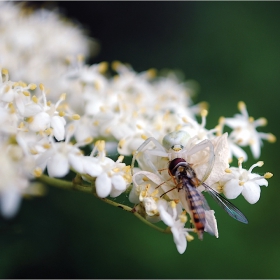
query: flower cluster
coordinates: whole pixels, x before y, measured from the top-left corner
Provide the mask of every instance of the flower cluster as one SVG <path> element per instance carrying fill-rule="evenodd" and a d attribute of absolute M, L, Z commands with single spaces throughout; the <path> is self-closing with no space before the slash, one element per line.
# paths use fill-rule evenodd
<path fill-rule="evenodd" d="M 210 209 L 201 192 L 208 191 L 215 200 L 227 211 L 229 215 L 242 222 L 247 223 L 247 220 L 241 212 L 227 200 L 220 196 L 222 192 L 227 199 L 234 199 L 242 194 L 247 201 L 252 204 L 256 203 L 260 198 L 261 186 L 267 186 L 272 174 L 268 172 L 262 176 L 251 171 L 256 167 L 261 167 L 263 162 L 259 161 L 247 170 L 242 167 L 242 162 L 249 157 L 241 147 L 247 145 L 251 147 L 254 157 L 260 156 L 261 138 L 273 142 L 277 139 L 270 133 L 261 133 L 256 130 L 257 125 L 264 124 L 263 118 L 255 121 L 249 116 L 244 102 L 239 102 L 238 106 L 241 111 L 242 115 L 237 115 L 233 118 L 221 118 L 219 124 L 212 130 L 205 129 L 207 110 L 201 110 L 202 124 L 198 123 L 189 117 L 182 117 L 186 125 L 180 125 L 178 130 L 168 134 L 162 139 L 162 144 L 155 138 L 149 138 L 139 147 L 134 156 L 134 160 L 137 160 L 140 170 L 135 170 L 133 178 L 133 188 L 128 199 L 137 205 L 137 209 L 143 217 L 151 222 L 157 222 L 161 220 L 171 229 L 179 253 L 183 253 L 187 245 L 185 236 L 191 241 L 189 232 L 196 231 L 201 240 L 203 234 L 196 229 L 184 227 L 187 220 L 180 218 L 183 212 L 187 212 L 191 218 L 191 223 L 203 223 L 203 230 L 218 237 L 217 223 L 214 215 L 214 211 Z M 228 166 L 232 161 L 232 155 L 239 156 L 241 153 L 244 157 L 238 157 L 238 167 Z M 230 134 L 221 132 L 226 124 L 233 129 Z M 163 203 L 168 201 L 173 205 L 170 209 L 170 204 Z"/>
<path fill-rule="evenodd" d="M 30 12 L 15 4 L 3 2 L 0 6 L 0 70 L 0 142 L 1 152 L 0 210 L 3 217 L 11 218 L 17 213 L 22 196 L 26 194 L 40 195 L 43 191 L 37 183 L 46 173 L 51 178 L 63 178 L 71 172 L 80 180 L 80 187 L 87 189 L 106 202 L 118 205 L 107 197 L 115 198 L 129 190 L 129 200 L 135 206 L 130 210 L 149 223 L 156 223 L 161 221 L 170 228 L 179 253 L 184 253 L 188 241 L 193 239 L 191 232 L 197 232 L 201 239 L 204 231 L 218 237 L 218 230 L 214 212 L 209 208 L 201 192 L 211 190 L 213 196 L 223 201 L 219 193 L 223 193 L 227 198 L 232 199 L 242 194 L 249 203 L 256 203 L 260 196 L 260 186 L 267 185 L 267 179 L 271 177 L 271 172 L 261 176 L 252 172 L 253 168 L 264 163 L 258 162 L 248 170 L 242 169 L 242 162 L 249 157 L 241 147 L 250 146 L 254 157 L 259 158 L 263 139 L 273 142 L 276 138 L 271 134 L 258 132 L 256 128 L 267 123 L 263 118 L 256 120 L 249 116 L 245 104 L 241 101 L 238 106 L 241 113 L 231 118 L 221 118 L 218 125 L 212 129 L 206 129 L 206 119 L 208 112 L 204 103 L 192 104 L 194 89 L 191 82 L 181 82 L 172 71 L 166 75 L 157 75 L 154 69 L 138 73 L 130 66 L 117 61 L 112 62 L 110 70 L 108 63 L 102 62 L 92 65 L 86 65 L 80 53 L 87 57 L 91 40 L 84 36 L 79 28 L 62 22 L 58 14 L 44 10 Z M 200 210 L 203 229 L 186 227 L 186 222 L 196 222 L 195 211 Z M 233 156 L 239 158 L 238 168 L 229 166 Z M 131 166 L 123 163 L 124 156 L 133 157 Z M 186 184 L 192 184 L 193 188 L 186 196 Z M 229 135 L 222 132 L 226 125 L 232 130 Z M 116 161 L 106 155 L 106 151 L 110 154 L 119 156 Z M 202 118 L 201 122 L 197 122 L 197 114 Z M 86 152 L 89 147 L 92 151 L 88 156 Z M 171 170 L 170 164 L 177 163 Z M 137 160 L 139 167 L 133 167 Z M 48 181 L 55 185 L 58 181 Z M 52 33 L 51 40 L 49 36 L 50 29 Z M 126 205 L 123 209 L 131 209 Z M 63 63 L 68 59 L 69 64 Z"/>
<path fill-rule="evenodd" d="M 0 63 L 1 67 L 9 69 L 13 81 L 22 80 L 28 83 L 44 83 L 46 87 L 51 88 L 50 94 L 56 99 L 55 91 L 59 90 L 64 92 L 67 89 L 61 76 L 66 72 L 69 66 L 76 57 L 81 55 L 87 57 L 95 55 L 98 49 L 98 45 L 94 39 L 88 37 L 83 29 L 78 25 L 73 23 L 57 12 L 44 9 L 34 9 L 26 4 L 7 1 L 0 1 L 0 35 L 1 39 L 0 50 Z"/>

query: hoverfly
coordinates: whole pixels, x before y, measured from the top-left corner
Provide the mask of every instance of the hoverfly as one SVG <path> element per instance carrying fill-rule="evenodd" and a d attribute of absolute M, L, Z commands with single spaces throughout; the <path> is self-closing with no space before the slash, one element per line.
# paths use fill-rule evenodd
<path fill-rule="evenodd" d="M 169 164 L 168 173 L 173 177 L 177 188 L 179 192 L 182 188 L 184 190 L 186 199 L 191 215 L 192 220 L 198 235 L 199 239 L 203 240 L 203 234 L 205 226 L 205 210 L 210 210 L 210 209 L 204 197 L 197 189 L 198 185 L 203 185 L 205 189 L 214 200 L 233 218 L 240 222 L 247 224 L 248 222 L 247 218 L 243 215 L 241 211 L 225 198 L 213 189 L 203 182 L 198 179 L 194 170 L 183 158 L 174 158 Z"/>

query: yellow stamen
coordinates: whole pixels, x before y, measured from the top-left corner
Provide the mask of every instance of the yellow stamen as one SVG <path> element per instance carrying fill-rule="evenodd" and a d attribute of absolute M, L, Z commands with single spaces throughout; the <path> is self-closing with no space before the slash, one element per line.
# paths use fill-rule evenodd
<path fill-rule="evenodd" d="M 152 197 L 154 197 L 158 194 L 159 190 L 157 189 L 155 189 L 151 194 Z"/>
<path fill-rule="evenodd" d="M 180 131 L 178 130 L 182 129 L 182 125 L 178 124 L 175 128 L 175 131 Z"/>
<path fill-rule="evenodd" d="M 117 173 L 121 170 L 120 169 L 116 167 L 117 168 L 112 169 L 113 172 Z"/>
<path fill-rule="evenodd" d="M 32 96 L 32 101 L 37 104 L 38 102 L 38 98 L 36 96 Z"/>
<path fill-rule="evenodd" d="M 222 127 L 220 124 L 215 127 L 215 128 L 217 132 L 217 136 L 221 136 L 222 134 Z"/>
<path fill-rule="evenodd" d="M 78 114 L 73 114 L 72 117 L 73 120 L 79 120 L 80 119 L 80 115 Z"/>
<path fill-rule="evenodd" d="M 218 121 L 219 124 L 224 124 L 225 120 L 225 117 L 221 116 Z"/>
<path fill-rule="evenodd" d="M 198 104 L 200 108 L 200 110 L 204 110 L 202 109 L 208 110 L 209 106 L 209 104 L 208 103 L 203 101 L 204 102 L 201 102 Z"/>
<path fill-rule="evenodd" d="M 146 72 L 149 78 L 153 78 L 156 77 L 157 73 L 157 70 L 154 68 L 152 68 L 146 71 Z"/>
<path fill-rule="evenodd" d="M 65 112 L 64 111 L 60 111 L 58 115 L 61 117 L 64 117 L 65 116 Z"/>
<path fill-rule="evenodd" d="M 8 91 L 12 88 L 10 86 L 6 85 L 3 91 L 4 94 L 10 92 Z"/>
<path fill-rule="evenodd" d="M 12 114 L 16 113 L 16 110 L 13 104 L 14 103 L 9 103 L 8 108 L 9 106 L 10 113 Z"/>
<path fill-rule="evenodd" d="M 179 218 L 182 223 L 186 223 L 187 222 L 187 218 L 186 214 L 182 213 L 180 216 L 179 214 Z"/>
<path fill-rule="evenodd" d="M 18 127 L 20 129 L 26 128 L 25 127 L 25 126 L 24 122 L 21 122 Z"/>
<path fill-rule="evenodd" d="M 32 123 L 34 119 L 33 117 L 29 117 L 27 119 L 26 117 L 26 121 L 29 123 Z"/>
<path fill-rule="evenodd" d="M 126 141 L 123 139 L 121 139 L 118 144 L 118 147 L 121 148 L 123 147 Z"/>
<path fill-rule="evenodd" d="M 37 155 L 38 153 L 37 149 L 33 147 L 34 148 L 30 148 L 30 153 L 33 155 Z"/>
<path fill-rule="evenodd" d="M 45 143 L 44 145 L 43 143 L 43 148 L 47 149 L 51 148 L 51 145 L 49 143 Z"/>
<path fill-rule="evenodd" d="M 53 130 L 52 128 L 48 128 L 44 131 L 47 135 L 51 135 Z"/>
<path fill-rule="evenodd" d="M 118 67 L 122 65 L 123 64 L 119 61 L 113 61 L 111 65 L 112 69 L 115 71 L 117 71 Z"/>
<path fill-rule="evenodd" d="M 92 143 L 93 139 L 93 137 L 88 137 L 84 140 L 85 144 L 89 144 Z"/>
<path fill-rule="evenodd" d="M 227 173 L 232 173 L 231 169 L 230 168 L 226 168 L 225 171 Z"/>
<path fill-rule="evenodd" d="M 94 84 L 95 89 L 98 91 L 100 90 L 101 86 L 99 81 L 95 81 Z"/>
<path fill-rule="evenodd" d="M 79 62 L 83 62 L 85 59 L 84 55 L 83 54 L 79 54 L 77 55 L 77 59 Z"/>
<path fill-rule="evenodd" d="M 103 140 L 98 140 L 95 144 L 99 152 L 103 152 L 105 149 L 105 141 Z"/>
<path fill-rule="evenodd" d="M 126 181 L 129 183 L 132 181 L 132 176 L 129 174 L 125 174 L 122 176 L 125 180 Z"/>
<path fill-rule="evenodd" d="M 258 122 L 260 126 L 266 126 L 267 124 L 267 119 L 263 117 L 259 119 L 258 118 Z"/>
<path fill-rule="evenodd" d="M 1 71 L 3 75 L 8 75 L 8 70 L 4 68 L 3 67 L 2 71 Z"/>
<path fill-rule="evenodd" d="M 242 157 L 238 158 L 238 166 L 242 165 L 242 164 L 244 160 L 244 159 L 245 158 Z"/>
<path fill-rule="evenodd" d="M 146 135 L 142 134 L 141 137 L 144 141 L 145 140 L 148 138 Z"/>
<path fill-rule="evenodd" d="M 206 109 L 202 109 L 204 110 L 201 110 L 201 117 L 206 117 L 208 115 L 208 111 Z"/>
<path fill-rule="evenodd" d="M 277 142 L 276 141 L 276 136 L 275 136 L 271 133 L 269 133 L 268 136 L 267 140 L 271 143 Z"/>
<path fill-rule="evenodd" d="M 37 87 L 37 85 L 33 83 L 32 83 L 28 85 L 28 88 L 31 90 L 35 90 Z"/>
<path fill-rule="evenodd" d="M 176 208 L 176 204 L 175 201 L 171 201 L 170 204 L 172 208 Z"/>
<path fill-rule="evenodd" d="M 238 104 L 238 109 L 241 111 L 247 108 L 246 107 L 246 106 L 244 102 L 243 101 L 239 101 Z"/>
<path fill-rule="evenodd" d="M 131 166 L 129 165 L 125 165 L 127 166 L 123 167 L 123 171 L 127 173 L 130 173 L 131 169 Z"/>
<path fill-rule="evenodd" d="M 99 120 L 98 122 L 97 120 L 93 122 L 94 127 L 95 126 L 98 126 L 99 124 Z"/>
<path fill-rule="evenodd" d="M 99 63 L 98 67 L 98 71 L 102 74 L 103 74 L 107 71 L 108 67 L 108 62 L 102 62 L 100 63 Z"/>
<path fill-rule="evenodd" d="M 29 95 L 30 97 L 30 93 L 27 91 L 23 91 L 23 94 L 28 97 Z"/>
<path fill-rule="evenodd" d="M 100 108 L 99 108 L 101 112 L 106 112 L 106 108 L 104 106 L 100 106 Z"/>
<path fill-rule="evenodd" d="M 271 178 L 273 175 L 272 173 L 268 172 L 264 174 L 264 178 L 267 179 Z"/>
<path fill-rule="evenodd" d="M 33 174 L 35 177 L 40 177 L 41 176 L 43 172 L 41 168 L 38 167 L 34 169 Z"/>
<path fill-rule="evenodd" d="M 66 99 L 66 93 L 63 93 L 61 94 L 59 99 L 63 101 Z"/>
<path fill-rule="evenodd" d="M 45 88 L 43 84 L 41 82 L 39 85 L 40 90 L 43 91 L 45 90 Z"/>
<path fill-rule="evenodd" d="M 108 134 L 112 133 L 111 132 L 111 128 L 109 127 L 105 129 L 105 133 Z"/>
<path fill-rule="evenodd" d="M 251 115 L 249 118 L 249 122 L 252 123 L 254 122 L 254 119 Z"/>
<path fill-rule="evenodd" d="M 124 156 L 122 155 L 120 155 L 117 160 L 117 162 L 122 162 L 124 158 Z"/>
<path fill-rule="evenodd" d="M 189 242 L 195 239 L 194 238 L 192 235 L 188 234 L 186 237 L 187 241 Z"/>

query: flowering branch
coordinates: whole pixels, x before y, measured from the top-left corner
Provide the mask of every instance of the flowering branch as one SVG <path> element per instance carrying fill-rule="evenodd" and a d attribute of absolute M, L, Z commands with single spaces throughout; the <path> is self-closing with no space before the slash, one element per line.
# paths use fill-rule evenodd
<path fill-rule="evenodd" d="M 93 195 L 106 203 L 132 213 L 143 222 L 160 232 L 172 234 L 179 253 L 184 253 L 188 242 L 194 238 L 188 232 L 196 232 L 201 240 L 205 231 L 218 237 L 218 230 L 215 216 L 201 193 L 206 190 L 230 216 L 241 222 L 247 223 L 246 217 L 226 199 L 233 199 L 241 195 L 252 205 L 260 199 L 261 186 L 267 186 L 272 174 L 268 172 L 262 176 L 252 172 L 254 168 L 263 166 L 263 161 L 259 161 L 246 170 L 242 165 L 249 157 L 243 148 L 249 146 L 254 159 L 260 158 L 263 141 L 276 142 L 274 134 L 257 131 L 268 122 L 264 117 L 256 119 L 249 115 L 246 105 L 242 100 L 238 104 L 239 113 L 230 118 L 222 117 L 214 128 L 206 129 L 208 112 L 205 103 L 193 104 L 194 89 L 188 81 L 182 82 L 172 71 L 164 76 L 157 76 L 154 68 L 137 74 L 130 65 L 115 61 L 110 64 L 113 75 L 109 74 L 107 61 L 86 66 L 83 55 L 88 56 L 90 47 L 88 38 L 81 34 L 79 28 L 65 23 L 58 15 L 46 11 L 22 12 L 21 6 L 8 1 L 0 3 L 0 58 L 1 64 L 0 77 L 0 214 L 6 218 L 14 218 L 19 208 L 21 199 L 25 194 L 34 195 L 40 193 L 33 182 L 36 178 L 43 183 L 63 189 L 82 191 Z M 135 204 L 133 208 L 110 199 L 129 192 L 129 202 Z M 72 182 L 63 180 L 71 170 L 77 174 Z M 130 167 L 123 162 L 124 156 L 133 157 Z M 161 221 L 168 227 L 164 230 L 154 224 Z M 238 167 L 230 166 L 234 157 L 238 159 Z M 116 161 L 105 154 L 120 155 Z M 32 40 L 26 40 L 26 34 L 32 34 Z M 15 79 L 10 81 L 9 70 Z M 230 132 L 224 134 L 225 125 Z M 193 225 L 189 228 L 185 227 L 187 222 Z M 85 151 L 92 150 L 89 156 Z M 50 177 L 43 174 L 46 170 Z M 53 36 L 48 41 L 50 32 Z M 137 161 L 138 168 L 133 167 Z M 201 122 L 197 121 L 198 114 Z"/>
<path fill-rule="evenodd" d="M 72 182 L 60 179 L 50 177 L 46 175 L 42 174 L 41 176 L 37 178 L 38 180 L 47 184 L 51 186 L 63 189 L 71 190 L 75 190 L 92 194 L 100 200 L 106 203 L 115 207 L 120 208 L 128 212 L 133 213 L 134 216 L 141 220 L 141 221 L 154 229 L 163 233 L 171 233 L 170 228 L 163 229 L 153 224 L 148 221 L 138 213 L 135 209 L 128 206 L 109 199 L 107 198 L 100 198 L 97 194 L 95 190 L 95 185 L 83 185 L 80 179 L 79 180 L 79 175 L 76 176 Z"/>

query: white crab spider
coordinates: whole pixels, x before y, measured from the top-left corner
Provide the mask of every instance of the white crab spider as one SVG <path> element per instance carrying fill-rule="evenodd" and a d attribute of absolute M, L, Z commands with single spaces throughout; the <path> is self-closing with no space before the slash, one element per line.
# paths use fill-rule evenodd
<path fill-rule="evenodd" d="M 208 177 L 213 169 L 215 157 L 213 143 L 207 139 L 191 147 L 191 140 L 198 140 L 195 138 L 191 138 L 186 131 L 176 131 L 166 135 L 163 139 L 163 146 L 153 137 L 147 139 L 137 150 L 133 157 L 132 164 L 132 171 L 137 156 L 142 152 L 144 161 L 143 162 L 157 174 L 160 178 L 164 179 L 161 175 L 152 161 L 152 156 L 153 156 L 169 159 L 168 168 L 168 174 L 174 178 L 176 186 L 167 191 L 162 195 L 177 188 L 179 190 L 183 188 L 187 204 L 183 206 L 191 213 L 192 218 L 199 235 L 199 238 L 202 239 L 204 229 L 206 225 L 205 214 L 210 208 L 204 198 L 197 189 L 197 187 L 202 186 L 217 203 L 232 217 L 238 221 L 246 224 L 248 221 L 241 211 L 225 198 L 206 184 L 204 182 Z M 192 167 L 193 163 L 191 162 L 187 162 L 187 157 L 195 154 L 208 148 L 208 158 L 206 164 L 206 169 L 201 179 L 196 177 L 196 173 Z M 148 149 L 147 147 L 151 142 L 155 145 L 155 149 Z M 201 159 L 199 161 L 201 164 Z"/>
<path fill-rule="evenodd" d="M 209 148 L 209 153 L 207 166 L 205 174 L 201 180 L 201 182 L 204 182 L 210 174 L 213 167 L 215 158 L 214 149 L 212 142 L 208 139 L 204 140 L 199 143 L 188 149 L 187 145 L 191 139 L 190 135 L 185 131 L 175 131 L 166 135 L 163 139 L 162 144 L 161 144 L 153 137 L 148 138 L 145 142 L 141 144 L 134 154 L 131 165 L 132 173 L 134 167 L 135 161 L 141 152 L 143 157 L 143 162 L 155 173 L 161 177 L 160 173 L 152 161 L 152 156 L 166 158 L 170 161 L 175 158 L 185 158 L 198 152 Z M 154 148 L 148 148 L 151 142 L 154 144 Z"/>

